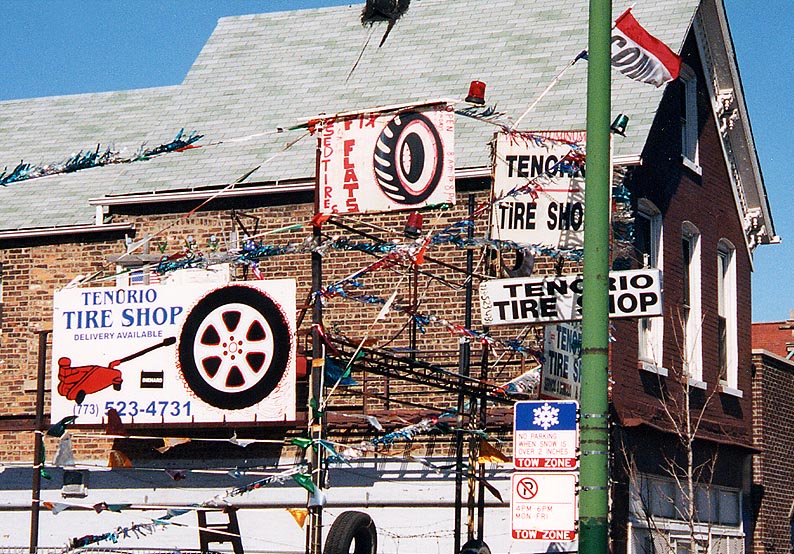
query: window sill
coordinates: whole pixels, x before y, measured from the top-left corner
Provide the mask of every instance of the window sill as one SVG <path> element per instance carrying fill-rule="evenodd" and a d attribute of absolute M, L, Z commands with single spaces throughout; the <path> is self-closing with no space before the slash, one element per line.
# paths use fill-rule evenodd
<path fill-rule="evenodd" d="M 703 390 L 707 390 L 707 383 L 703 381 L 696 379 L 692 378 L 688 378 L 688 385 L 689 387 L 698 389 Z"/>
<path fill-rule="evenodd" d="M 697 175 L 702 177 L 702 170 L 701 166 L 694 161 L 685 156 L 682 155 L 682 164 L 688 169 Z"/>
<path fill-rule="evenodd" d="M 666 377 L 668 376 L 668 369 L 650 362 L 640 360 L 638 364 L 638 368 L 643 371 L 659 375 L 659 376 Z"/>
<path fill-rule="evenodd" d="M 717 387 L 718 392 L 722 394 L 733 396 L 739 398 L 743 398 L 743 391 L 730 387 L 724 383 L 720 383 Z"/>

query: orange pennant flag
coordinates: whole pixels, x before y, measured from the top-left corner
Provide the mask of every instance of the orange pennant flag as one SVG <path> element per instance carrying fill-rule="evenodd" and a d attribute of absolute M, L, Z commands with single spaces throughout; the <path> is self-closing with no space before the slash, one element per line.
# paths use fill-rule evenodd
<path fill-rule="evenodd" d="M 191 438 L 177 438 L 163 437 L 164 446 L 156 448 L 154 449 L 161 453 L 164 453 L 174 447 L 179 445 L 184 444 L 191 442 Z"/>
<path fill-rule="evenodd" d="M 510 462 L 510 458 L 506 456 L 497 448 L 493 446 L 487 441 L 484 439 L 480 439 L 479 444 L 479 448 L 478 463 L 485 463 L 489 462 L 496 463 L 506 463 Z"/>
<path fill-rule="evenodd" d="M 292 516 L 301 528 L 303 528 L 306 519 L 308 515 L 308 510 L 301 508 L 287 508 L 287 510 Z"/>
<path fill-rule="evenodd" d="M 123 453 L 117 450 L 111 450 L 109 454 L 108 467 L 115 468 L 131 468 L 132 464 L 129 458 Z"/>

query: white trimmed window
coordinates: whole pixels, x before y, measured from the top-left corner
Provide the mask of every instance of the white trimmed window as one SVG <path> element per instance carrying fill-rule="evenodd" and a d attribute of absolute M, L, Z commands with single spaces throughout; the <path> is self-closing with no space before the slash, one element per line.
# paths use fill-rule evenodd
<path fill-rule="evenodd" d="M 697 91 L 697 81 L 696 76 L 692 69 L 682 63 L 679 78 L 681 89 L 680 97 L 681 101 L 680 111 L 681 129 L 682 158 L 684 165 L 698 173 L 702 172 L 699 165 L 698 130 Z"/>
<path fill-rule="evenodd" d="M 639 265 L 643 268 L 662 268 L 662 219 L 661 214 L 654 204 L 646 199 L 639 199 L 635 221 L 635 244 Z M 638 357 L 643 367 L 659 369 L 663 364 L 662 352 L 663 336 L 663 319 L 658 317 L 648 317 L 639 319 L 638 326 Z"/>
<path fill-rule="evenodd" d="M 738 389 L 738 338 L 735 248 L 729 241 L 723 239 L 718 243 L 717 256 L 718 325 L 718 344 L 720 380 L 720 384 L 734 390 Z"/>
<path fill-rule="evenodd" d="M 690 379 L 690 385 L 699 386 L 703 385 L 702 360 L 702 318 L 701 295 L 701 255 L 700 234 L 696 226 L 686 221 L 682 227 L 682 269 L 683 291 L 681 318 L 681 323 L 684 339 L 681 343 L 685 350 L 682 354 L 684 367 Z"/>

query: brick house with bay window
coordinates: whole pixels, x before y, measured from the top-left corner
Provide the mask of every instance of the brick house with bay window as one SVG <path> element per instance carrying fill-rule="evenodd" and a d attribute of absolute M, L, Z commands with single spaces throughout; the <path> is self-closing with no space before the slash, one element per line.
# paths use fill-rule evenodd
<path fill-rule="evenodd" d="M 130 160 L 138 149 L 169 143 L 180 129 L 203 135 L 191 148 L 154 154 L 145 159 L 8 182 L 0 192 L 0 250 L 2 307 L 0 425 L 6 479 L 0 489 L 0 502 L 10 515 L 0 527 L 4 544 L 25 544 L 34 439 L 40 332 L 51 327 L 53 294 L 80 276 L 103 286 L 131 286 L 129 270 L 146 282 L 162 258 L 193 249 L 220 256 L 253 235 L 273 245 L 306 244 L 313 215 L 317 140 L 298 125 L 316 116 L 462 96 L 473 79 L 487 83 L 487 103 L 497 108 L 490 118 L 455 117 L 456 205 L 445 211 L 427 209 L 425 224 L 439 230 L 466 219 L 468 207 L 488 201 L 494 120 L 520 115 L 586 44 L 586 2 L 579 0 L 553 8 L 506 0 L 490 4 L 421 0 L 397 22 L 382 47 L 364 46 L 384 25 L 361 26 L 359 5 L 222 19 L 183 82 L 171 87 L 2 102 L 0 113 L 0 163 L 60 161 L 75 151 L 111 148 Z M 776 240 L 721 0 L 677 0 L 660 5 L 637 1 L 633 12 L 648 30 L 683 56 L 682 77 L 658 89 L 613 73 L 612 109 L 631 118 L 626 135 L 614 137 L 615 181 L 629 192 L 633 244 L 624 266 L 661 268 L 664 281 L 664 317 L 613 321 L 610 370 L 613 441 L 613 551 L 636 553 L 667 547 L 695 551 L 680 512 L 671 508 L 684 494 L 667 471 L 681 451 L 681 434 L 670 431 L 685 411 L 698 419 L 695 462 L 710 461 L 709 471 L 698 478 L 696 541 L 710 536 L 721 552 L 741 552 L 753 516 L 744 500 L 750 484 L 744 470 L 753 451 L 751 399 L 750 286 L 753 249 Z M 100 502 L 155 506 L 196 504 L 239 484 L 222 469 L 279 470 L 300 459 L 300 449 L 268 442 L 305 436 L 307 383 L 298 378 L 297 419 L 283 423 L 187 426 L 129 425 L 137 440 L 103 436 L 104 426 L 74 426 L 75 469 L 54 468 L 52 481 L 43 482 L 42 500 L 62 501 L 65 474 L 79 472 L 87 481 L 75 510 L 41 514 L 40 544 L 49 545 L 129 523 L 129 513 L 87 517 L 85 509 Z M 373 323 L 377 310 L 370 305 L 332 297 L 322 311 L 327 336 L 372 339 L 366 350 L 379 372 L 353 371 L 360 385 L 338 392 L 328 407 L 329 439 L 355 445 L 456 406 L 457 394 L 443 383 L 460 368 L 460 336 L 449 331 L 466 318 L 466 251 L 448 243 L 433 249 L 419 271 L 407 273 L 401 297 L 420 299 L 422 312 L 436 316 L 425 325 L 397 314 Z M 329 471 L 327 522 L 346 509 L 368 510 L 381 530 L 380 550 L 452 548 L 454 474 L 444 469 L 455 449 L 448 427 L 440 426 L 388 457 L 366 458 Z M 305 490 L 290 484 L 278 489 L 258 491 L 239 500 L 240 533 L 247 548 L 302 548 L 303 533 L 284 509 L 306 504 Z M 586 61 L 575 63 L 521 125 L 526 130 L 579 130 L 585 127 Z M 504 328 L 490 331 L 503 344 L 521 337 L 524 348 L 501 357 L 470 340 L 471 376 L 503 384 L 529 370 L 543 332 Z M 255 266 L 232 263 L 231 279 L 296 279 L 298 312 L 306 308 L 311 288 L 311 255 L 305 250 L 261 259 Z M 339 237 L 376 244 L 404 241 L 405 213 L 334 218 L 321 226 L 325 241 Z M 483 538 L 496 553 L 518 548 L 509 538 L 510 516 L 508 503 L 486 495 Z M 328 249 L 323 256 L 323 281 L 331 283 L 373 262 L 372 252 Z M 510 402 L 491 402 L 486 413 L 489 437 L 511 440 Z M 129 547 L 196 543 L 195 530 L 172 530 L 124 543 Z M 579 272 L 578 258 L 536 255 L 534 275 Z M 364 279 L 367 294 L 387 299 L 402 275 L 383 271 Z M 488 464 L 485 478 L 508 498 L 510 469 Z M 111 449 L 123 453 L 134 467 L 101 472 Z M 308 354 L 311 316 L 302 317 L 297 328 L 298 350 Z M 159 453 L 162 436 L 196 439 Z M 478 280 L 502 274 L 497 265 L 472 269 Z M 402 368 L 428 371 L 417 381 L 400 379 Z M 225 442 L 232 434 L 260 441 L 247 447 Z M 384 431 L 368 427 L 365 417 L 383 420 Z M 47 463 L 59 441 L 46 437 Z M 272 523 L 266 533 L 258 523 L 264 510 Z M 178 483 L 162 470 L 188 472 Z M 485 221 L 476 223 L 475 238 L 485 238 Z M 51 402 L 48 382 L 43 409 Z M 516 253 L 504 251 L 507 266 Z"/>

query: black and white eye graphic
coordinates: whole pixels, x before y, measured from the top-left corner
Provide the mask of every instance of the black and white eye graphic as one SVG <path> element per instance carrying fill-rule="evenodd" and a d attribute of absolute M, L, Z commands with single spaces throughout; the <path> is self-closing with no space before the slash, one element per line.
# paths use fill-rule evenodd
<path fill-rule="evenodd" d="M 265 398 L 275 389 L 285 372 L 290 358 L 292 336 L 287 321 L 278 306 L 262 291 L 247 286 L 228 286 L 211 292 L 199 301 L 186 318 L 180 337 L 178 352 L 182 375 L 190 389 L 201 399 L 213 406 L 224 409 L 242 409 L 252 406 Z"/>
<path fill-rule="evenodd" d="M 374 155 L 374 169 L 376 181 L 383 192 L 394 201 L 407 205 L 414 205 L 423 202 L 434 192 L 440 181 L 444 165 L 442 141 L 434 124 L 423 114 L 416 112 L 407 112 L 395 116 L 382 131 L 376 144 Z"/>

